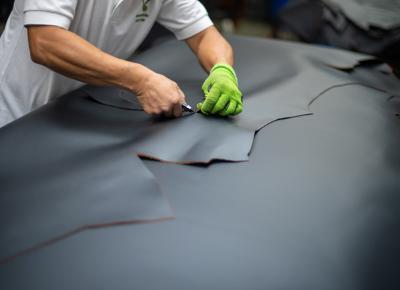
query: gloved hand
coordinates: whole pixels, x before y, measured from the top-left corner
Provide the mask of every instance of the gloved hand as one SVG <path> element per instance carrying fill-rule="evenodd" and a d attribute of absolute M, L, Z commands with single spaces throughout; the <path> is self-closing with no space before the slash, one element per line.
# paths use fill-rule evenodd
<path fill-rule="evenodd" d="M 205 95 L 205 100 L 197 105 L 197 108 L 203 113 L 207 115 L 216 115 L 225 116 L 238 115 L 243 111 L 242 94 L 238 87 L 238 81 L 234 69 L 230 66 L 226 64 L 216 64 L 212 69 L 210 75 L 204 83 L 202 89 Z"/>

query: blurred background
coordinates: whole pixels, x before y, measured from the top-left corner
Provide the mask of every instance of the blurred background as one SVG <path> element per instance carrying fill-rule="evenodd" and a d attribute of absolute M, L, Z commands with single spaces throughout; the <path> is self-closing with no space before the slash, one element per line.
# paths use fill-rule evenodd
<path fill-rule="evenodd" d="M 380 57 L 398 69 L 400 65 L 400 0 L 202 0 L 201 2 L 205 5 L 216 25 L 225 34 L 235 34 L 297 41 L 342 48 L 374 55 Z M 141 48 L 142 51 L 171 36 L 168 32 L 157 24 Z M 14 0 L 1 0 L 0 9 L 0 32 L 2 31 L 13 5 Z"/>

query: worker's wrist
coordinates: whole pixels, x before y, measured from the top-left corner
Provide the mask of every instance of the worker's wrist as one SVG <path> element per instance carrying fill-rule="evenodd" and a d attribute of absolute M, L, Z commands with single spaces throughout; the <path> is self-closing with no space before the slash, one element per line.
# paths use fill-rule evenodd
<path fill-rule="evenodd" d="M 144 66 L 140 64 L 131 62 L 127 62 L 125 69 L 121 70 L 121 74 L 119 78 L 120 82 L 119 86 L 127 90 L 137 93 L 141 91 L 142 84 L 146 82 L 150 75 L 154 73 L 154 72 Z"/>
<path fill-rule="evenodd" d="M 238 79 L 235 71 L 233 67 L 230 65 L 226 63 L 216 63 L 211 70 L 211 73 L 218 71 L 223 71 L 229 75 L 236 84 L 238 83 Z"/>

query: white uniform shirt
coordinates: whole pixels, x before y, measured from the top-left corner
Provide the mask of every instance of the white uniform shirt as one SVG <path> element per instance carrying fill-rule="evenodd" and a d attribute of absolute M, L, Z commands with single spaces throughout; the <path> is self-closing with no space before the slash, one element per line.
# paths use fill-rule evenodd
<path fill-rule="evenodd" d="M 53 25 L 65 28 L 77 34 L 102 50 L 117 57 L 124 59 L 130 57 L 147 35 L 153 25 L 156 21 L 174 33 L 178 40 L 186 39 L 213 25 L 204 7 L 197 0 L 30 0 L 16 0 L 5 29 L 0 39 L 0 127 L 47 103 L 51 99 L 62 95 L 83 85 L 77 81 L 70 79 L 32 62 L 30 55 L 25 25 Z"/>

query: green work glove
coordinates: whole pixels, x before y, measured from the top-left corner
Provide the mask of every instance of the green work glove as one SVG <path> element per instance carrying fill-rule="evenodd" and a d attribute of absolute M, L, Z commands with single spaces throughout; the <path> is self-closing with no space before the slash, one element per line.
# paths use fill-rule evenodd
<path fill-rule="evenodd" d="M 216 64 L 212 69 L 210 75 L 204 83 L 202 87 L 205 96 L 205 100 L 197 105 L 197 107 L 203 114 L 210 115 L 230 116 L 239 114 L 243 111 L 242 94 L 238 87 L 238 82 L 235 71 L 230 65 L 224 64 Z"/>

